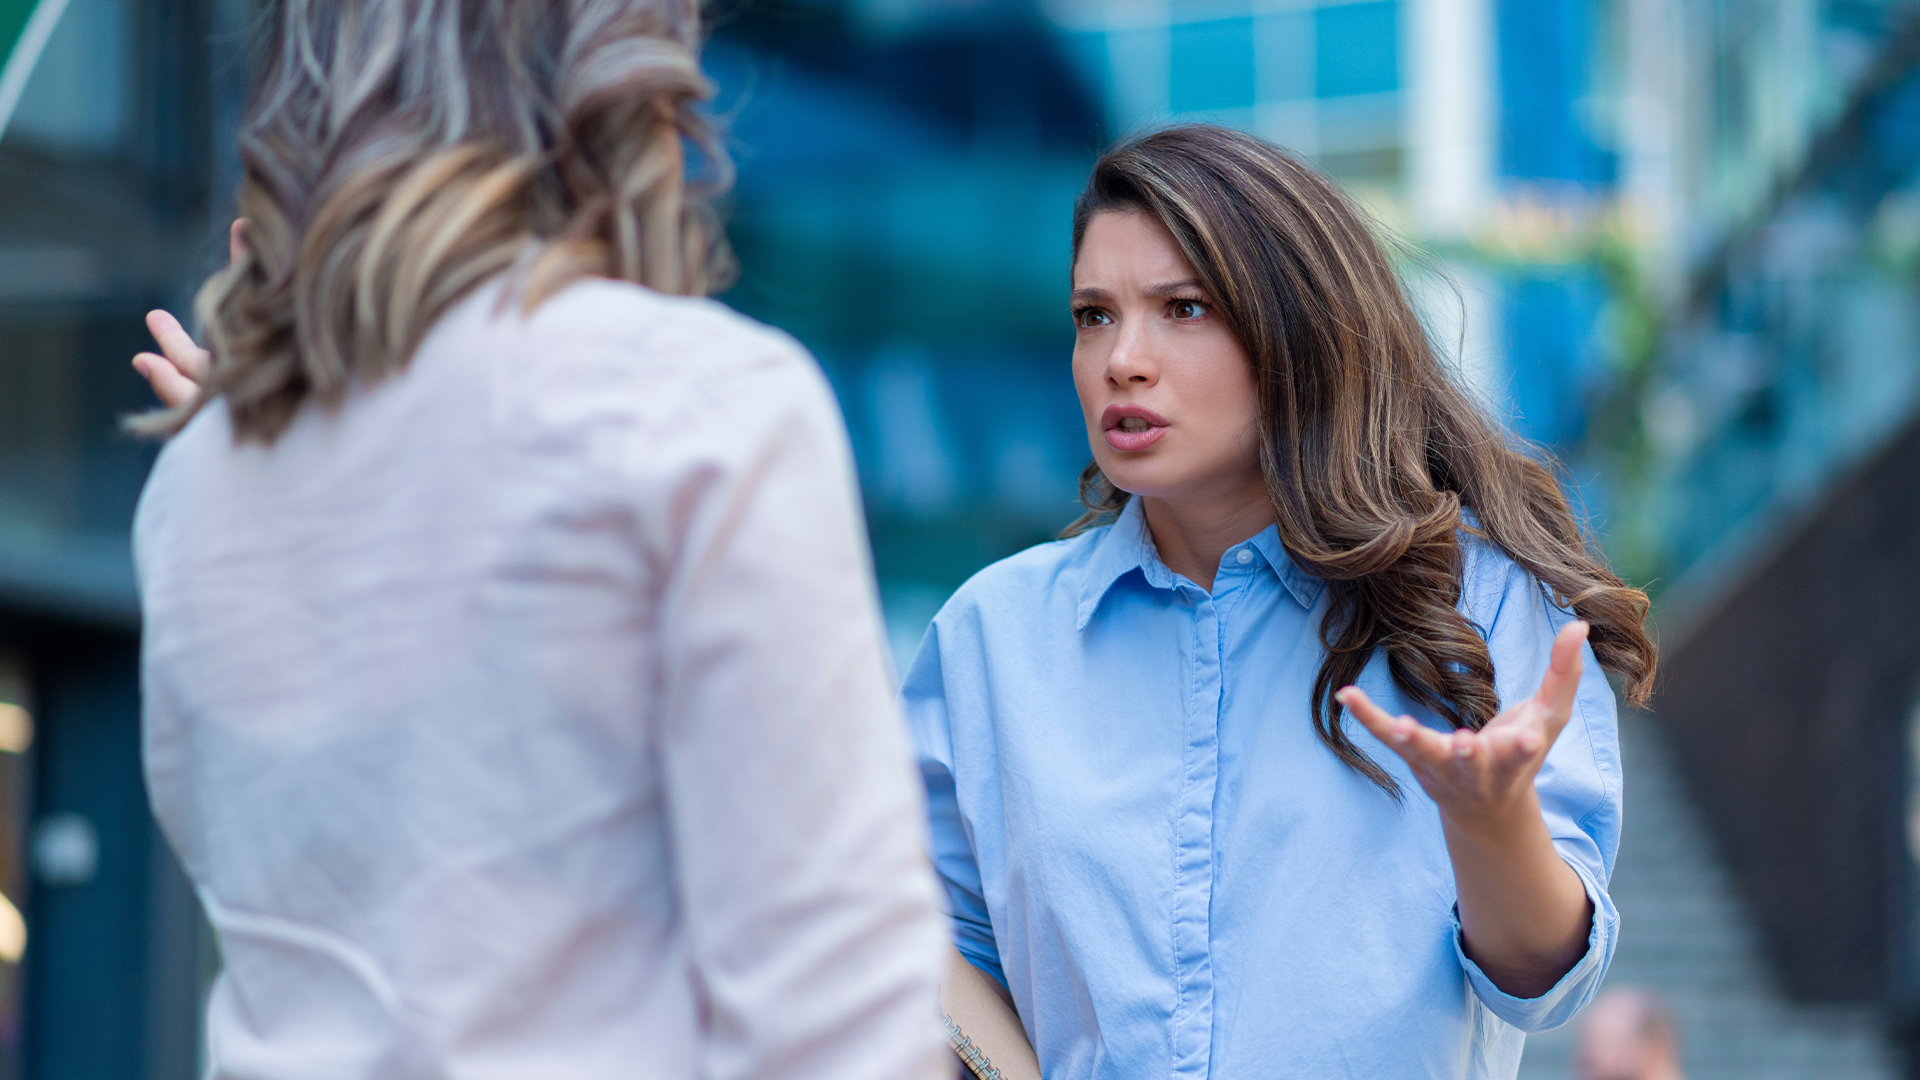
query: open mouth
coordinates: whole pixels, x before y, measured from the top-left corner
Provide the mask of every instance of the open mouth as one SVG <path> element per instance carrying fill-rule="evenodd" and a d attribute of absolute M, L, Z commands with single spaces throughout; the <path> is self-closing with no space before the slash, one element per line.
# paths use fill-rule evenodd
<path fill-rule="evenodd" d="M 1100 428 L 1105 441 L 1113 449 L 1124 452 L 1134 452 L 1144 450 L 1156 443 L 1169 429 L 1170 423 L 1167 419 L 1139 405 L 1110 405 L 1102 414 Z"/>

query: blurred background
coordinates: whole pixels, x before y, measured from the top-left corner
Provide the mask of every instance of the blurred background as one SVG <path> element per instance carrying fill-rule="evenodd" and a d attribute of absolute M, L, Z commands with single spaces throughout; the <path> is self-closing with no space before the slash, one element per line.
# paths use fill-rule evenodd
<path fill-rule="evenodd" d="M 740 168 L 731 232 L 745 271 L 725 302 L 793 333 L 817 354 L 836 387 L 855 443 L 891 639 L 902 665 L 949 591 L 986 563 L 1051 536 L 1075 515 L 1074 478 L 1089 457 L 1069 381 L 1068 229 L 1071 201 L 1099 149 L 1124 133 L 1179 119 L 1235 124 L 1287 145 L 1345 184 L 1394 233 L 1433 255 L 1404 268 L 1428 322 L 1468 385 L 1521 432 L 1563 456 L 1570 488 L 1620 571 L 1655 592 L 1665 672 L 1653 711 L 1622 718 L 1630 813 L 1614 889 L 1625 923 L 1610 984 L 1648 989 L 1671 1015 L 1688 1077 L 1920 1077 L 1920 389 L 1920 5 L 1908 0 L 718 0 L 709 60 Z M 199 1071 L 199 998 L 218 961 L 191 892 L 149 818 L 138 767 L 138 614 L 126 530 L 154 448 L 117 434 L 116 418 L 151 401 L 128 365 L 153 305 L 185 312 L 196 284 L 222 257 L 255 0 L 0 0 L 0 877 L 0 1080 L 186 1079 Z M 1573 1077 L 1577 1027 L 1530 1041 L 1523 1077 Z"/>

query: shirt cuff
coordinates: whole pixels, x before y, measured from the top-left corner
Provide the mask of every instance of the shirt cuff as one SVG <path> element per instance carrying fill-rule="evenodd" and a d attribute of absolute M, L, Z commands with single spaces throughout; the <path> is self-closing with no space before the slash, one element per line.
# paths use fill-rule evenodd
<path fill-rule="evenodd" d="M 996 944 L 990 928 L 983 929 L 971 921 L 951 916 L 953 932 L 952 941 L 956 950 L 974 966 L 997 981 L 1004 987 L 1008 987 L 1009 983 L 1003 971 Z"/>
<path fill-rule="evenodd" d="M 1580 879 L 1594 910 L 1586 953 L 1553 987 L 1534 998 L 1519 998 L 1500 990 L 1465 952 L 1457 904 L 1453 911 L 1455 952 L 1475 993 L 1488 1009 L 1505 1022 L 1527 1033 L 1537 1033 L 1564 1025 L 1596 995 L 1611 959 L 1618 930 L 1618 914 L 1607 894 L 1576 861 L 1566 860 Z"/>

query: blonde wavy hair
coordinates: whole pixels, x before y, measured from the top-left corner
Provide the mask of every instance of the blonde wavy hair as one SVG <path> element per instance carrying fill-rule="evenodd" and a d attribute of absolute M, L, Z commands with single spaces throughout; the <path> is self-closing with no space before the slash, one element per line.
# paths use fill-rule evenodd
<path fill-rule="evenodd" d="M 525 275 L 518 293 L 528 310 L 583 275 L 626 279 L 665 293 L 700 295 L 724 283 L 733 268 L 712 206 L 732 178 L 729 162 L 701 105 L 712 91 L 697 62 L 701 30 L 697 0 L 276 0 L 268 5 L 258 74 L 241 130 L 243 251 L 200 289 L 195 308 L 213 358 L 204 389 L 194 403 L 138 419 L 133 426 L 156 435 L 175 432 L 208 400 L 225 397 L 237 439 L 271 443 L 309 401 L 336 405 L 350 388 L 402 371 L 435 321 L 476 286 L 510 268 Z M 689 179 L 688 147 L 698 155 L 698 179 Z"/>

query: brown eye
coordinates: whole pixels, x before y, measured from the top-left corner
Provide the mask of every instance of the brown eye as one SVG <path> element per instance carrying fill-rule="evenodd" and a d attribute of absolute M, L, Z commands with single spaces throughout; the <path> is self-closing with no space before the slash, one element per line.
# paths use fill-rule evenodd
<path fill-rule="evenodd" d="M 1077 325 L 1083 328 L 1091 328 L 1106 325 L 1110 320 L 1106 313 L 1097 308 L 1088 307 L 1079 309 L 1074 312 L 1074 318 Z"/>
<path fill-rule="evenodd" d="M 1206 314 L 1206 306 L 1200 302 L 1192 300 L 1175 300 L 1170 304 L 1169 311 L 1172 317 L 1177 320 L 1190 320 L 1200 318 Z"/>

